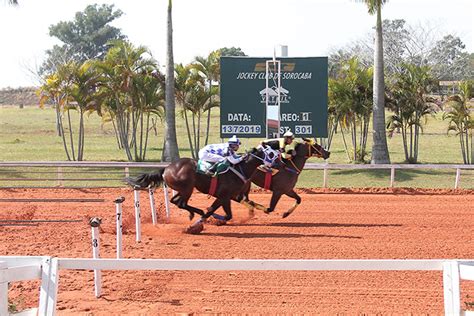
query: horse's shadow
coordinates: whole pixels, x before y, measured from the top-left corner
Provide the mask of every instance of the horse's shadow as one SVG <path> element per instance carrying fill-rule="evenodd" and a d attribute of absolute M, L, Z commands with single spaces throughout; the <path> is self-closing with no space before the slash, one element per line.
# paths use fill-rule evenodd
<path fill-rule="evenodd" d="M 291 222 L 280 222 L 278 223 L 271 223 L 267 224 L 255 223 L 243 223 L 238 226 L 259 226 L 282 227 L 305 228 L 327 227 L 331 228 L 332 227 L 363 227 L 361 228 L 368 227 L 400 227 L 404 225 L 400 224 L 376 224 L 354 223 L 313 223 Z"/>
<path fill-rule="evenodd" d="M 205 232 L 201 235 L 210 236 L 230 238 L 309 238 L 335 238 L 356 239 L 360 239 L 363 237 L 357 236 L 344 236 L 338 235 L 316 234 L 306 234 L 284 233 L 205 233 Z"/>

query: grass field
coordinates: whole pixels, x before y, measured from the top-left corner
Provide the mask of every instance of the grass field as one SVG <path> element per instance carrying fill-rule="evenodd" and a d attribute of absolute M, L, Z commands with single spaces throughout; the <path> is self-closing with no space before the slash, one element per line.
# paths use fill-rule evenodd
<path fill-rule="evenodd" d="M 0 110 L 0 161 L 62 161 L 66 160 L 61 138 L 55 133 L 55 111 L 50 108 L 41 109 L 34 107 L 21 108 L 10 106 L 2 106 Z M 419 163 L 432 164 L 444 163 L 449 164 L 461 164 L 462 160 L 458 140 L 454 134 L 446 135 L 447 123 L 441 119 L 442 114 L 428 118 L 426 126 L 420 140 Z M 126 161 L 125 153 L 117 148 L 113 128 L 110 123 L 102 124 L 101 119 L 94 114 L 86 118 L 85 125 L 86 129 L 84 161 Z M 330 187 L 388 187 L 390 171 L 386 170 L 344 170 L 340 171 L 332 170 L 330 174 L 329 183 Z M 453 188 L 455 174 L 454 170 L 439 171 L 429 170 L 407 170 L 397 171 L 396 178 L 397 186 L 436 188 Z M 147 161 L 159 161 L 161 156 L 163 141 L 163 128 L 160 124 L 157 129 L 157 135 L 151 134 L 148 148 Z M 348 163 L 341 136 L 337 134 L 331 148 L 331 157 L 328 163 Z M 404 159 L 401 136 L 396 135 L 388 140 L 390 155 L 392 163 L 403 163 Z M 322 171 L 306 171 L 300 176 L 299 187 L 317 187 L 322 185 Z M 184 121 L 181 117 L 177 117 L 177 130 L 181 156 L 190 157 Z M 219 133 L 219 113 L 215 110 L 212 119 L 210 142 L 220 142 Z M 463 171 L 461 181 L 461 188 L 474 188 L 474 171 Z M 258 144 L 259 139 L 243 139 L 242 151 Z M 311 161 L 322 163 L 320 159 L 312 158 Z M 369 138 L 368 150 L 371 148 L 371 139 Z"/>

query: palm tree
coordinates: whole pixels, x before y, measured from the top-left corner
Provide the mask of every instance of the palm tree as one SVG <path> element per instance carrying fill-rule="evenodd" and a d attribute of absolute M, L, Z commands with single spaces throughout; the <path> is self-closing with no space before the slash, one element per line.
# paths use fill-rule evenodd
<path fill-rule="evenodd" d="M 212 85 L 213 81 L 218 81 L 220 73 L 220 66 L 219 62 L 220 58 L 220 51 L 212 51 L 207 58 L 199 56 L 195 57 L 195 61 L 193 64 L 193 68 L 197 70 L 200 75 L 206 80 L 209 87 L 208 89 L 209 93 L 213 92 Z M 208 144 L 210 125 L 211 112 L 212 106 L 208 106 L 207 119 L 206 136 L 204 145 Z M 210 95 L 209 100 L 209 105 L 213 103 L 212 95 Z"/>
<path fill-rule="evenodd" d="M 450 96 L 445 103 L 447 109 L 442 118 L 449 121 L 448 131 L 454 131 L 459 137 L 461 149 L 464 164 L 474 164 L 474 145 L 473 141 L 474 127 L 474 118 L 472 115 L 468 104 L 473 92 L 473 83 L 469 81 L 462 81 L 459 86 L 459 94 Z"/>
<path fill-rule="evenodd" d="M 168 4 L 167 25 L 167 59 L 165 85 L 166 83 L 165 96 L 165 113 L 166 111 L 165 120 L 165 142 L 163 150 L 162 159 L 164 161 L 174 161 L 179 159 L 179 153 L 176 132 L 175 103 L 174 80 L 174 66 L 173 51 L 172 28 L 172 0 L 169 0 Z"/>
<path fill-rule="evenodd" d="M 394 98 L 387 103 L 395 113 L 389 117 L 387 124 L 390 134 L 394 134 L 395 130 L 400 130 L 402 138 L 405 155 L 405 161 L 409 163 L 418 163 L 418 158 L 420 134 L 423 130 L 424 118 L 428 115 L 436 113 L 438 106 L 435 99 L 429 96 L 431 92 L 436 85 L 436 80 L 432 77 L 430 68 L 427 66 L 418 66 L 414 64 L 401 64 L 400 66 L 402 71 L 394 75 L 390 92 Z"/>
<path fill-rule="evenodd" d="M 389 0 L 355 0 L 367 4 L 369 14 L 373 15 L 377 14 L 375 44 L 374 55 L 374 66 L 373 89 L 373 136 L 372 155 L 371 164 L 383 164 L 390 163 L 390 159 L 388 149 L 385 128 L 385 110 L 384 99 L 385 91 L 384 76 L 383 53 L 382 27 L 381 8 Z"/>

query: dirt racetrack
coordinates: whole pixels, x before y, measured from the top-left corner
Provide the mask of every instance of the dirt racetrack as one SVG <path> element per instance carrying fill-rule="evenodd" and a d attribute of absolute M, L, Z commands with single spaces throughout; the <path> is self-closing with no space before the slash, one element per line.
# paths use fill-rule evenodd
<path fill-rule="evenodd" d="M 0 226 L 0 255 L 43 255 L 63 257 L 91 257 L 91 230 L 87 219 L 98 216 L 103 219 L 100 250 L 102 258 L 115 258 L 115 197 L 126 196 L 123 208 L 125 229 L 123 253 L 125 258 L 298 259 L 474 259 L 474 191 L 381 189 L 373 190 L 299 190 L 304 202 L 289 218 L 282 219 L 280 215 L 294 203 L 291 199 L 283 197 L 274 213 L 267 215 L 257 211 L 253 219 L 247 220 L 247 210 L 233 203 L 234 220 L 224 227 L 207 224 L 201 235 L 189 235 L 181 232 L 189 223 L 187 212 L 172 208 L 171 217 L 167 222 L 163 216 L 162 192 L 156 192 L 156 203 L 160 217 L 158 226 L 152 226 L 147 194 L 142 193 L 142 243 L 135 243 L 133 197 L 129 189 L 0 189 L 0 214 L 0 219 L 81 219 L 79 223 L 40 224 L 36 226 Z M 219 272 L 143 271 L 103 271 L 103 296 L 97 300 L 94 296 L 92 271 L 61 271 L 59 282 L 58 315 L 100 315 L 213 314 L 315 314 L 332 315 L 419 314 L 442 315 L 443 309 L 442 273 L 437 271 L 381 272 L 350 271 L 344 272 L 250 272 L 231 271 Z M 9 291 L 10 301 L 17 309 L 38 306 L 39 281 L 13 283 Z M 105 203 L 10 203 L 1 200 L 14 198 L 105 198 Z M 461 281 L 461 307 L 474 309 L 474 282 Z M 195 194 L 190 203 L 199 207 L 206 207 L 213 201 L 203 194 Z M 270 194 L 256 192 L 250 196 L 258 202 L 269 204 Z"/>

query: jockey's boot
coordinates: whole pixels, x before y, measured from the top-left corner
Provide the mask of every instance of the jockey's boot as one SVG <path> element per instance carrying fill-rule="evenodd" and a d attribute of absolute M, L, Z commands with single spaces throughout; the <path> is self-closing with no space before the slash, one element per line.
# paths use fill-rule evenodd
<path fill-rule="evenodd" d="M 208 175 L 212 177 L 216 176 L 217 175 L 217 171 L 215 170 L 217 165 L 219 164 L 217 163 L 215 163 L 205 171 L 206 175 Z"/>

